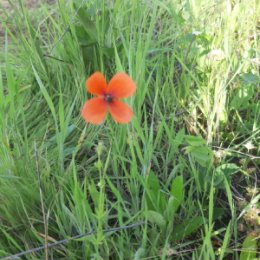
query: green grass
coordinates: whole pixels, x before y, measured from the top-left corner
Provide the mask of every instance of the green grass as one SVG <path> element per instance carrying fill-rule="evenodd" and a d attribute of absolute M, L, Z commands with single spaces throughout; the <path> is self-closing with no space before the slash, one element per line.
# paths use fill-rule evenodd
<path fill-rule="evenodd" d="M 94 230 L 96 233 L 61 245 L 25 255 L 23 259 L 134 259 L 255 260 L 260 258 L 258 250 L 260 197 L 259 192 L 260 152 L 259 54 L 259 23 L 260 5 L 257 0 L 223 1 L 191 0 L 145 1 L 59 0 L 56 5 L 48 6 L 44 3 L 36 10 L 27 10 L 20 1 L 15 3 L 11 12 L 0 11 L 5 37 L 1 37 L 0 69 L 0 258 L 33 248 Z M 108 79 L 118 71 L 126 71 L 137 84 L 137 93 L 127 101 L 133 108 L 135 116 L 129 125 L 117 125 L 109 116 L 101 127 L 86 124 L 81 117 L 80 111 L 85 101 L 90 97 L 85 88 L 85 79 L 96 70 L 102 71 Z M 114 232 L 103 232 L 109 228 L 123 226 L 144 221 L 143 225 Z"/>

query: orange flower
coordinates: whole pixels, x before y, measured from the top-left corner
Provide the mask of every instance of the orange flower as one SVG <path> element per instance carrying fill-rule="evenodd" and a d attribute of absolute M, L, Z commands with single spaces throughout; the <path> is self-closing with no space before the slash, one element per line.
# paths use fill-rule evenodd
<path fill-rule="evenodd" d="M 87 79 L 86 83 L 87 91 L 94 95 L 98 96 L 91 99 L 86 102 L 83 107 L 81 112 L 84 119 L 88 122 L 94 124 L 101 124 L 104 120 L 106 116 L 107 112 L 109 112 L 114 120 L 118 123 L 129 123 L 133 115 L 132 109 L 127 105 L 119 100 L 119 99 L 128 97 L 133 95 L 136 89 L 136 86 L 132 79 L 125 73 L 121 72 L 114 75 L 107 85 L 105 78 L 101 72 L 96 72 Z"/>

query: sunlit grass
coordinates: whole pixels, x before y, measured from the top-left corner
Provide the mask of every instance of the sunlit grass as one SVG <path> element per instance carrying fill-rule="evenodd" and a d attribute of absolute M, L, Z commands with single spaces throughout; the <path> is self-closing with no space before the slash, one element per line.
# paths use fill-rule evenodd
<path fill-rule="evenodd" d="M 108 1 L 60 0 L 53 6 L 42 5 L 36 10 L 29 10 L 16 2 L 12 11 L 4 14 L 2 23 L 6 36 L 1 38 L 0 95 L 0 258 L 5 256 L 96 229 L 96 234 L 32 254 L 26 254 L 25 259 L 168 259 L 256 259 L 256 252 L 239 254 L 241 250 L 256 251 L 257 245 L 251 237 L 258 237 L 259 219 L 259 196 L 257 174 L 259 170 L 260 113 L 259 104 L 259 33 L 258 16 L 260 9 L 259 1 L 221 1 L 214 3 L 205 0 L 161 1 Z M 85 88 L 85 79 L 96 70 L 102 71 L 108 79 L 118 71 L 125 71 L 136 81 L 137 89 L 135 96 L 127 100 L 136 114 L 129 125 L 116 124 L 109 116 L 102 126 L 93 126 L 85 123 L 80 114 L 84 102 L 90 97 Z M 104 229 L 132 224 L 144 220 L 144 225 L 116 232 L 104 233 Z"/>

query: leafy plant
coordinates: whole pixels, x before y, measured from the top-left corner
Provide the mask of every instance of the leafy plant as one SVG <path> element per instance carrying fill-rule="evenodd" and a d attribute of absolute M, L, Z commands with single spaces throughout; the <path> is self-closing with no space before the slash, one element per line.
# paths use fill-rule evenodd
<path fill-rule="evenodd" d="M 184 238 L 197 231 L 199 227 L 203 224 L 203 217 L 199 216 L 195 216 L 190 218 L 188 217 L 180 222 L 178 224 L 177 217 L 181 211 L 185 203 L 184 184 L 182 176 L 178 176 L 173 180 L 169 194 L 162 190 L 161 186 L 158 179 L 154 173 L 151 173 L 147 179 L 145 192 L 146 198 L 147 207 L 147 211 L 145 214 L 147 218 L 150 223 L 155 224 L 161 229 L 161 232 L 166 233 L 170 236 L 173 241 L 178 241 Z"/>
<path fill-rule="evenodd" d="M 187 142 L 187 146 L 185 148 L 185 153 L 191 155 L 191 156 L 195 162 L 204 167 L 210 167 L 212 163 L 213 158 L 213 154 L 211 149 L 207 145 L 205 141 L 202 137 L 197 136 L 193 136 L 189 135 L 191 136 L 186 136 L 185 141 Z"/>

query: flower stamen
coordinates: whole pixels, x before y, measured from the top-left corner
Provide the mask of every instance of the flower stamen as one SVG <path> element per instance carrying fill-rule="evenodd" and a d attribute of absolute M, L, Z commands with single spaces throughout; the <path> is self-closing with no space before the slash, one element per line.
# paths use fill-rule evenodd
<path fill-rule="evenodd" d="M 106 94 L 105 93 L 104 98 L 107 103 L 111 103 L 113 100 L 113 99 L 112 95 L 108 94 Z"/>

